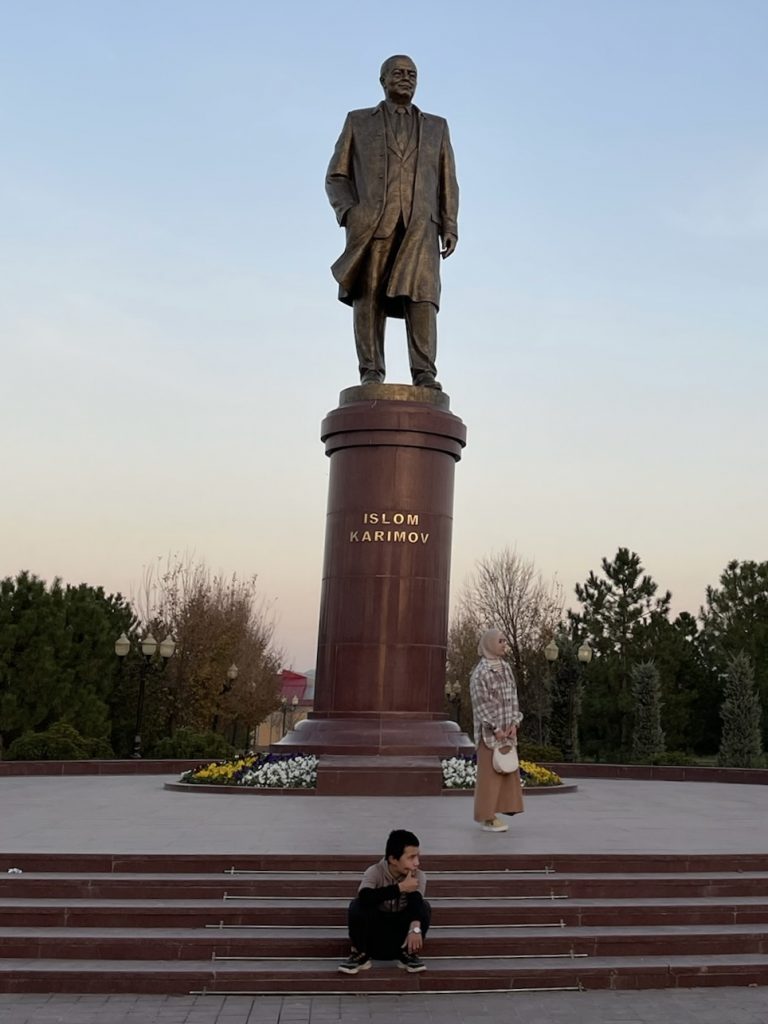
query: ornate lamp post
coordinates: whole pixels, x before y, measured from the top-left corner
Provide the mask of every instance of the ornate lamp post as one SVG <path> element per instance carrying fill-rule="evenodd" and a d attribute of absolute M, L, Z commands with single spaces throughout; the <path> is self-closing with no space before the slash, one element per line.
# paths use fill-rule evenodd
<path fill-rule="evenodd" d="M 299 703 L 299 699 L 297 695 L 294 695 L 291 701 L 291 727 L 292 729 L 295 721 L 296 708 L 297 709 Z"/>
<path fill-rule="evenodd" d="M 572 686 L 569 691 L 568 712 L 568 723 L 567 746 L 564 752 L 565 760 L 572 762 L 578 758 L 579 754 L 578 727 L 578 718 L 576 701 Z M 579 667 L 577 682 L 578 692 L 580 697 L 584 666 L 590 663 L 593 653 L 592 649 L 586 640 L 577 649 L 577 656 Z"/>
<path fill-rule="evenodd" d="M 238 676 L 239 672 L 238 666 L 233 662 L 226 671 L 226 679 L 219 692 L 219 699 L 223 696 L 230 692 Z M 211 729 L 216 733 L 219 723 L 219 712 L 217 710 L 213 717 Z M 236 729 L 236 718 L 234 725 Z"/>
<path fill-rule="evenodd" d="M 550 693 L 552 690 L 554 675 L 554 664 L 557 660 L 559 656 L 559 648 L 553 638 L 544 649 L 544 655 L 548 663 L 549 669 L 549 677 Z M 543 742 L 543 737 L 540 729 L 539 741 Z"/>
<path fill-rule="evenodd" d="M 225 688 L 226 692 L 230 691 L 238 677 L 239 671 L 237 665 L 233 662 L 229 667 L 227 671 L 227 683 Z M 238 721 L 236 713 L 233 717 L 231 741 L 234 746 L 236 736 Z"/>
<path fill-rule="evenodd" d="M 544 653 L 546 660 L 550 663 L 550 667 L 559 658 L 559 649 L 553 638 L 544 649 Z"/>
<path fill-rule="evenodd" d="M 141 642 L 140 647 L 143 658 L 143 663 L 139 681 L 139 687 L 134 742 L 134 750 L 130 757 L 138 759 L 142 757 L 142 741 L 141 736 L 143 721 L 146 681 L 150 665 L 153 657 L 157 651 L 165 664 L 175 652 L 175 642 L 169 634 L 159 645 L 150 631 Z M 117 657 L 123 659 L 129 653 L 131 646 L 129 638 L 124 632 L 115 643 L 114 649 Z"/>
<path fill-rule="evenodd" d="M 288 730 L 286 727 L 286 717 L 289 711 L 291 712 L 291 729 L 293 726 L 293 718 L 300 700 L 297 695 L 294 695 L 290 702 L 285 696 L 281 698 L 282 722 L 282 732 L 281 736 L 285 736 Z"/>
<path fill-rule="evenodd" d="M 461 703 L 462 705 L 461 694 L 461 685 L 457 679 L 452 683 L 448 680 L 445 685 L 445 694 L 447 700 L 454 710 L 455 720 L 460 725 Z"/>

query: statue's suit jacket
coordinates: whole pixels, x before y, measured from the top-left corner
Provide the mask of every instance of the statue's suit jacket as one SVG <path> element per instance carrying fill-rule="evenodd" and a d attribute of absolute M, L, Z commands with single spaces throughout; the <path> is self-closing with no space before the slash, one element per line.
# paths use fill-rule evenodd
<path fill-rule="evenodd" d="M 387 287 L 387 298 L 405 296 L 414 301 L 428 301 L 440 306 L 439 235 L 458 235 L 457 226 L 459 192 L 447 123 L 443 118 L 422 112 L 413 105 L 417 121 L 417 153 L 412 203 L 404 237 L 399 247 Z M 352 111 L 348 114 L 329 166 L 326 178 L 326 191 L 339 223 L 346 228 L 346 248 L 331 269 L 339 285 L 339 300 L 353 304 L 356 280 L 383 213 L 386 201 L 389 157 L 383 102 L 376 107 Z M 398 315 L 398 309 L 387 310 L 390 315 Z"/>

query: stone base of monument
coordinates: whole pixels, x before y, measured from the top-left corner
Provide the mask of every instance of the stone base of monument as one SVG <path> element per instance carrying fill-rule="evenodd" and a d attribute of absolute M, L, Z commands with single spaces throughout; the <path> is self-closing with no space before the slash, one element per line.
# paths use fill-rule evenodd
<path fill-rule="evenodd" d="M 421 796 L 441 794 L 443 789 L 441 759 L 462 754 L 469 756 L 475 751 L 472 743 L 455 722 L 445 719 L 402 715 L 357 717 L 307 718 L 270 749 L 277 753 L 300 752 L 317 754 L 319 758 L 317 789 L 318 795 L 350 796 L 355 795 L 383 796 L 388 795 Z"/>
<path fill-rule="evenodd" d="M 281 753 L 310 753 L 335 759 L 320 768 L 319 790 L 340 793 L 439 793 L 442 788 L 439 759 L 473 751 L 469 740 L 445 713 L 445 681 L 455 466 L 466 443 L 466 427 L 450 410 L 450 396 L 435 389 L 393 383 L 348 387 L 339 395 L 339 405 L 322 420 L 321 435 L 330 464 L 313 712 L 271 750 Z"/>
<path fill-rule="evenodd" d="M 319 756 L 317 793 L 324 795 L 440 795 L 443 789 L 441 759 L 459 755 L 471 756 L 475 747 L 454 721 L 409 718 L 310 718 L 301 722 L 278 743 L 269 748 L 276 753 L 314 753 Z"/>
<path fill-rule="evenodd" d="M 310 714 L 308 718 L 300 722 L 278 742 L 270 747 L 276 753 L 306 753 L 342 755 L 425 756 L 452 757 L 460 753 L 471 754 L 475 747 L 454 721 L 443 718 L 437 720 L 416 715 L 319 717 Z"/>
<path fill-rule="evenodd" d="M 388 796 L 392 795 L 415 796 L 442 796 L 443 788 L 441 761 L 439 757 L 338 755 L 320 755 L 318 761 L 317 794 L 327 796 Z"/>

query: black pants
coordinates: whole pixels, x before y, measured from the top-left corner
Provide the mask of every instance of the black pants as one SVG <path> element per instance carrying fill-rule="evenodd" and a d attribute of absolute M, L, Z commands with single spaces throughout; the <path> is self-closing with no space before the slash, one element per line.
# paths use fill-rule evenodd
<path fill-rule="evenodd" d="M 364 952 L 375 959 L 396 959 L 405 942 L 412 921 L 419 920 L 422 931 L 422 936 L 425 937 L 429 927 L 431 916 L 431 905 L 417 893 L 411 895 L 409 908 L 398 912 L 387 912 L 376 907 L 368 908 L 361 906 L 357 898 L 350 903 L 348 914 L 348 923 L 351 945 L 359 952 Z"/>

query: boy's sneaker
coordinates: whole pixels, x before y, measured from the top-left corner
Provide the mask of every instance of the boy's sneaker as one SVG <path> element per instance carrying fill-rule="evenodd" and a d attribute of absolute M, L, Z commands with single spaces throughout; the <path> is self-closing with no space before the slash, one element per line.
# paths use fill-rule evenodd
<path fill-rule="evenodd" d="M 417 955 L 409 953 L 406 949 L 402 949 L 399 955 L 397 966 L 411 973 L 421 972 L 426 970 L 426 966 L 423 962 Z"/>
<path fill-rule="evenodd" d="M 362 970 L 368 970 L 371 966 L 371 961 L 368 955 L 362 952 L 352 952 L 348 958 L 338 966 L 338 971 L 346 974 L 353 975 Z"/>

